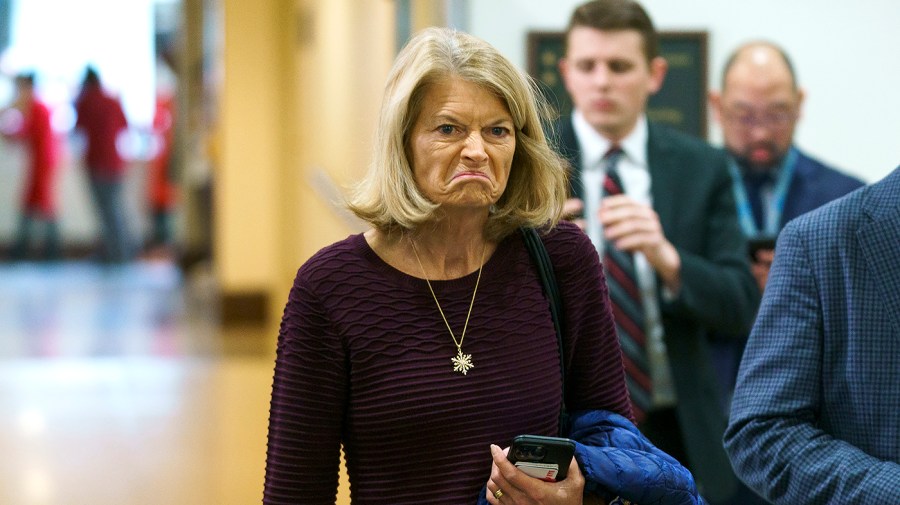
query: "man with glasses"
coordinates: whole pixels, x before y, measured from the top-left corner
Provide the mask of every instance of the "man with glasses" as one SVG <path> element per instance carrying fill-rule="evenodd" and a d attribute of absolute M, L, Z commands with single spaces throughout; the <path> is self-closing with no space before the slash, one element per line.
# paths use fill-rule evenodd
<path fill-rule="evenodd" d="M 752 256 L 754 274 L 762 291 L 765 285 L 774 252 L 774 238 L 788 221 L 863 185 L 862 181 L 844 174 L 800 152 L 793 144 L 793 134 L 800 115 L 804 92 L 798 88 L 793 67 L 786 53 L 776 45 L 766 42 L 756 41 L 742 45 L 729 58 L 724 69 L 721 93 L 711 92 L 709 101 L 722 128 L 726 148 L 729 153 L 736 202 L 743 230 L 750 240 L 762 246 Z"/>
<path fill-rule="evenodd" d="M 715 115 L 722 128 L 725 146 L 728 153 L 734 193 L 741 226 L 751 245 L 751 265 L 761 292 L 765 287 L 774 254 L 775 238 L 788 221 L 858 188 L 863 182 L 831 168 L 799 151 L 793 144 L 793 135 L 800 115 L 804 92 L 798 88 L 793 67 L 786 53 L 776 45 L 767 42 L 755 41 L 740 46 L 730 57 L 724 68 L 721 93 L 711 92 L 710 101 Z M 746 339 L 723 338 L 712 340 L 713 362 L 720 382 L 724 406 L 728 409 Z M 740 503 L 764 503 L 742 487 Z"/>

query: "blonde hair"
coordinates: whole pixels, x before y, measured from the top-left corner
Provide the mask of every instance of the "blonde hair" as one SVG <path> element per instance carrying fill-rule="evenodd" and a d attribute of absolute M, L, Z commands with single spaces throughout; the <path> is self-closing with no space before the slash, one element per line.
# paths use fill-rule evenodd
<path fill-rule="evenodd" d="M 489 216 L 484 236 L 498 240 L 523 225 L 538 227 L 555 225 L 560 218 L 567 189 L 565 162 L 549 145 L 543 127 L 550 125 L 552 111 L 532 80 L 520 71 L 488 43 L 471 35 L 447 28 L 428 28 L 417 34 L 398 55 L 388 77 L 376 132 L 374 160 L 366 176 L 356 185 L 348 203 L 349 210 L 379 230 L 413 229 L 422 224 L 439 218 L 439 205 L 427 199 L 417 187 L 406 149 L 411 130 L 421 109 L 423 96 L 428 85 L 453 76 L 488 89 L 505 103 L 512 117 L 515 128 L 516 147 L 506 189 Z"/>

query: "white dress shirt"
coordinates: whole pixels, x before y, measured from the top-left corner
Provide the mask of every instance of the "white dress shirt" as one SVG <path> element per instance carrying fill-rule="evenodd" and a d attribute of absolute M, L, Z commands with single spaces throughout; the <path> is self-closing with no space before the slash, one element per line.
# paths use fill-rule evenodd
<path fill-rule="evenodd" d="M 644 306 L 648 356 L 653 387 L 652 400 L 655 407 L 672 406 L 676 400 L 664 338 L 664 330 L 660 315 L 660 307 L 656 289 L 656 273 L 642 253 L 634 253 L 637 279 Z M 577 110 L 572 113 L 574 131 L 579 143 L 581 156 L 581 182 L 584 189 L 584 216 L 586 223 L 586 232 L 602 257 L 605 245 L 602 225 L 599 220 L 598 213 L 602 196 L 602 186 L 606 176 L 603 158 L 613 144 L 598 133 Z M 642 116 L 637 123 L 633 131 L 618 144 L 623 152 L 616 165 L 625 194 L 637 202 L 652 206 L 651 181 L 647 159 L 648 128 L 646 118 Z"/>

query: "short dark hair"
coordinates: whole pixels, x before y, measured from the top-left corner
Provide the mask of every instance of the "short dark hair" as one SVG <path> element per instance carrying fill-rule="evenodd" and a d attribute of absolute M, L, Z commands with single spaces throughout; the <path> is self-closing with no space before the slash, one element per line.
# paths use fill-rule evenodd
<path fill-rule="evenodd" d="M 659 48 L 658 35 L 650 17 L 640 4 L 632 0 L 593 0 L 580 5 L 572 12 L 565 34 L 566 51 L 569 35 L 573 28 L 580 27 L 587 27 L 605 31 L 626 30 L 634 30 L 640 33 L 643 43 L 643 49 L 648 63 L 659 55 Z"/>
<path fill-rule="evenodd" d="M 15 76 L 14 80 L 17 84 L 26 86 L 33 87 L 35 83 L 35 72 L 21 72 Z"/>
<path fill-rule="evenodd" d="M 100 86 L 100 79 L 99 74 L 96 68 L 92 65 L 88 65 L 85 70 L 83 81 L 83 86 Z"/>

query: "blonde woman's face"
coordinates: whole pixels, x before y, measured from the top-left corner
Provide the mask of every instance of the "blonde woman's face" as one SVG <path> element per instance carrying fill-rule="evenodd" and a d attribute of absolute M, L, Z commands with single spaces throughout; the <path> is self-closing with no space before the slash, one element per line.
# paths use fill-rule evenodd
<path fill-rule="evenodd" d="M 516 146 L 514 123 L 505 103 L 484 87 L 458 78 L 451 78 L 430 85 L 426 90 L 420 112 L 413 126 L 409 142 L 409 153 L 416 183 L 425 196 L 447 210 L 482 210 L 497 202 L 506 188 Z"/>

